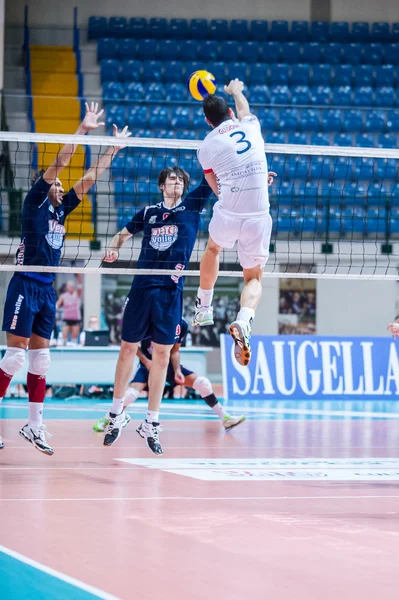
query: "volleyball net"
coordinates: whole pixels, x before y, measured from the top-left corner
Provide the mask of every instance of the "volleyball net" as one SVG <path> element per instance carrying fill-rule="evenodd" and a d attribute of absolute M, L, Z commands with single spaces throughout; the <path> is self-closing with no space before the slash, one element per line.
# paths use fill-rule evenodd
<path fill-rule="evenodd" d="M 269 189 L 273 228 L 269 261 L 264 272 L 275 277 L 320 278 L 398 278 L 399 256 L 399 187 L 398 168 L 399 150 L 370 148 L 265 144 L 269 170 L 276 172 L 277 176 Z M 190 192 L 201 182 L 202 174 L 196 152 L 200 145 L 200 141 L 169 139 L 129 138 L 114 158 L 111 166 L 98 177 L 95 185 L 66 220 L 66 234 L 60 267 L 15 267 L 15 256 L 20 243 L 22 210 L 25 197 L 37 172 L 49 166 L 65 144 L 75 144 L 77 148 L 69 164 L 59 175 L 65 191 L 69 190 L 107 149 L 119 144 L 115 137 L 85 136 L 0 132 L 1 154 L 0 270 L 23 270 L 95 273 L 135 274 L 142 241 L 141 234 L 133 236 L 120 251 L 119 260 L 111 265 L 103 264 L 102 257 L 113 236 L 142 208 L 161 201 L 162 195 L 158 186 L 158 174 L 166 167 L 179 166 L 190 174 Z M 208 226 L 216 199 L 213 194 L 201 215 L 198 236 L 186 275 L 197 275 L 201 258 L 208 236 Z M 222 251 L 219 276 L 237 276 L 241 270 L 235 249 Z"/>

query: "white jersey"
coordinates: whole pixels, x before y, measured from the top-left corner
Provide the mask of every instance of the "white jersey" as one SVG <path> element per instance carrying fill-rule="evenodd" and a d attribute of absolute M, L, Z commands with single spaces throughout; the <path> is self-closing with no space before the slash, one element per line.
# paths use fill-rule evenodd
<path fill-rule="evenodd" d="M 249 115 L 238 121 L 231 119 L 225 121 L 209 133 L 203 142 L 198 152 L 198 158 L 205 174 L 213 171 L 217 179 L 219 204 L 225 210 L 243 216 L 252 216 L 264 214 L 269 212 L 269 199 L 267 177 L 268 170 L 264 147 L 264 141 L 262 136 L 258 119 L 253 115 Z"/>

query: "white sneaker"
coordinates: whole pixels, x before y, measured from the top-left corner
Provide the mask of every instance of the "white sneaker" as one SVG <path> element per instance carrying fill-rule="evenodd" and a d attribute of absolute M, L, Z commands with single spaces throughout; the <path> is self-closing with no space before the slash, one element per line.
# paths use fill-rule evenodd
<path fill-rule="evenodd" d="M 230 430 L 245 421 L 246 417 L 243 415 L 237 417 L 233 417 L 226 413 L 223 419 L 223 425 L 226 431 Z"/>
<path fill-rule="evenodd" d="M 197 297 L 196 304 L 196 311 L 191 324 L 194 326 L 206 326 L 214 324 L 213 315 L 213 306 L 201 306 Z"/>
<path fill-rule="evenodd" d="M 240 365 L 245 366 L 249 364 L 251 357 L 251 350 L 249 342 L 251 328 L 249 323 L 243 320 L 237 320 L 230 324 L 229 332 L 235 343 L 234 354 L 237 361 Z"/>
<path fill-rule="evenodd" d="M 54 450 L 49 445 L 46 440 L 46 436 L 53 437 L 47 430 L 45 425 L 42 425 L 38 430 L 32 429 L 27 423 L 19 432 L 20 435 L 29 442 L 40 451 L 50 456 L 54 454 Z"/>
<path fill-rule="evenodd" d="M 109 446 L 116 442 L 119 438 L 122 432 L 123 428 L 127 426 L 131 419 L 129 415 L 124 410 L 118 415 L 109 412 L 109 417 L 110 417 L 103 443 L 105 446 Z"/>
<path fill-rule="evenodd" d="M 0 435 L 0 450 L 4 448 L 4 444 L 2 440 L 2 438 Z"/>
<path fill-rule="evenodd" d="M 163 451 L 159 439 L 159 432 L 163 430 L 158 422 L 149 423 L 145 420 L 136 428 L 136 432 L 144 439 L 145 439 L 148 447 L 155 455 L 162 455 Z"/>

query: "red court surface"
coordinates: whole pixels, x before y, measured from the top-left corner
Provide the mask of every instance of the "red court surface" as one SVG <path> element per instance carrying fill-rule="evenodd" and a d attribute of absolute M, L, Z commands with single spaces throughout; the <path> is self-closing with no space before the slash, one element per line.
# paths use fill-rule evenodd
<path fill-rule="evenodd" d="M 41 455 L 17 435 L 22 420 L 6 420 L 2 425 L 6 448 L 0 453 L 0 499 L 1 515 L 0 544 L 123 600 L 135 598 L 169 600 L 237 599 L 252 598 L 280 600 L 339 599 L 398 599 L 397 568 L 399 548 L 399 438 L 398 420 L 287 420 L 249 421 L 227 435 L 216 421 L 165 421 L 161 440 L 166 454 L 155 459 L 136 433 L 133 421 L 115 445 L 109 448 L 102 446 L 102 435 L 92 432 L 90 420 L 51 420 L 55 456 Z"/>

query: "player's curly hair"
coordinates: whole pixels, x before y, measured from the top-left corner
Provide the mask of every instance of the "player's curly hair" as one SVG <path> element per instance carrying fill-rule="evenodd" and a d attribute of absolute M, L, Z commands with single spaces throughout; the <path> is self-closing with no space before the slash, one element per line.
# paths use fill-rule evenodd
<path fill-rule="evenodd" d="M 203 103 L 203 110 L 205 115 L 212 125 L 216 128 L 223 122 L 231 118 L 229 112 L 229 107 L 226 101 L 223 97 L 210 94 L 204 98 Z"/>
<path fill-rule="evenodd" d="M 190 182 L 190 175 L 183 169 L 177 166 L 172 167 L 167 167 L 161 171 L 158 177 L 158 186 L 164 185 L 168 176 L 172 173 L 175 173 L 175 175 L 182 178 L 184 183 L 183 195 L 186 193 Z"/>

